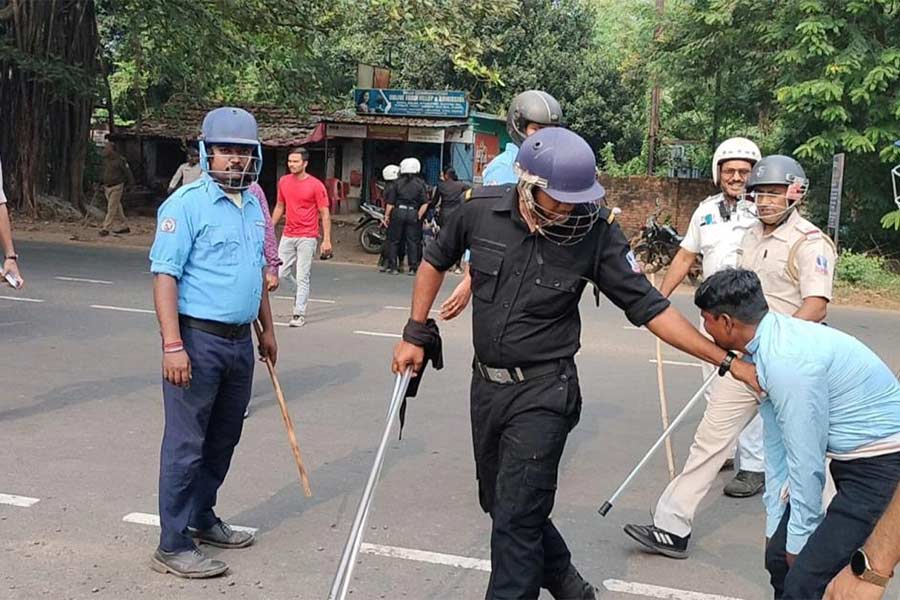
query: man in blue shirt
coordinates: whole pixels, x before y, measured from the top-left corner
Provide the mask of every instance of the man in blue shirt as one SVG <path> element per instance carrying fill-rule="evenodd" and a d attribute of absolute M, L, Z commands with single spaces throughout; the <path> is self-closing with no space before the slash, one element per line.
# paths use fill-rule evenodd
<path fill-rule="evenodd" d="M 253 535 L 234 530 L 215 515 L 216 494 L 226 475 L 242 430 L 244 412 L 250 400 L 254 361 L 250 323 L 258 318 L 263 332 L 258 343 L 260 354 L 275 363 L 277 351 L 268 296 L 263 287 L 265 220 L 257 197 L 246 190 L 258 177 L 262 159 L 255 118 L 243 109 L 224 107 L 209 112 L 204 119 L 200 147 L 201 178 L 177 190 L 158 210 L 157 232 L 150 254 L 154 285 L 154 298 L 163 346 L 163 388 L 165 423 L 161 452 L 159 490 L 160 542 L 150 564 L 155 571 L 188 578 L 212 577 L 224 573 L 228 567 L 223 561 L 211 559 L 198 549 L 193 540 L 223 548 L 242 548 L 254 543 Z"/>
<path fill-rule="evenodd" d="M 514 167 L 519 147 L 527 136 L 544 127 L 558 126 L 562 125 L 562 111 L 559 103 L 552 95 L 540 90 L 526 90 L 515 97 L 511 103 L 507 116 L 507 131 L 513 142 L 507 144 L 503 152 L 493 158 L 483 170 L 482 179 L 484 186 L 514 184 L 518 182 Z"/>
<path fill-rule="evenodd" d="M 832 328 L 769 311 L 758 277 L 752 271 L 730 269 L 713 274 L 696 292 L 695 303 L 701 310 L 705 327 L 720 347 L 745 353 L 748 359 L 756 364 L 759 384 L 767 393 L 759 407 L 764 423 L 766 486 L 766 564 L 777 599 L 804 600 L 821 598 L 829 581 L 847 564 L 852 553 L 862 545 L 890 501 L 900 479 L 900 382 L 878 356 L 856 338 Z M 821 507 L 827 457 L 832 459 L 830 470 L 838 492 L 826 511 Z"/>

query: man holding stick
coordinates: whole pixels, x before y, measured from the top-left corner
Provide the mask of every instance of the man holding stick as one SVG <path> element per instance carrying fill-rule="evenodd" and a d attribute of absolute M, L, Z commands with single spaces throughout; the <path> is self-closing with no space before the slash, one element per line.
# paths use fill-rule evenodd
<path fill-rule="evenodd" d="M 605 192 L 595 179 L 596 161 L 591 147 L 575 133 L 562 128 L 546 128 L 526 139 L 517 157 L 518 186 L 489 186 L 473 192 L 479 201 L 467 202 L 428 249 L 415 283 L 411 316 L 393 356 L 392 370 L 399 375 L 410 366 L 418 372 L 425 358 L 420 340 L 431 334 L 426 320 L 446 272 L 471 247 L 474 357 L 471 400 L 472 432 L 481 506 L 492 518 L 491 558 L 492 572 L 486 596 L 487 600 L 534 600 L 544 587 L 556 599 L 591 600 L 597 595 L 572 564 L 570 550 L 549 517 L 554 504 L 559 462 L 568 434 L 580 419 L 581 397 L 574 357 L 580 346 L 579 300 L 589 279 L 618 306 L 635 325 L 643 325 L 675 347 L 732 372 L 739 380 L 756 385 L 753 366 L 736 360 L 703 336 L 651 286 L 642 273 L 610 211 L 600 205 Z"/>
<path fill-rule="evenodd" d="M 203 122 L 199 153 L 204 175 L 195 182 L 181 187 L 159 209 L 157 232 L 150 254 L 154 283 L 154 299 L 162 337 L 165 421 L 160 460 L 159 505 L 161 530 L 160 543 L 150 562 L 153 570 L 187 578 L 204 578 L 222 574 L 229 568 L 223 561 L 212 559 L 198 549 L 193 540 L 223 548 L 242 548 L 254 543 L 253 535 L 234 530 L 214 513 L 217 492 L 226 475 L 243 427 L 243 415 L 250 398 L 254 366 L 251 324 L 258 317 L 262 328 L 259 338 L 259 354 L 273 365 L 278 357 L 268 296 L 264 289 L 264 253 L 265 221 L 257 197 L 247 191 L 261 170 L 262 153 L 254 117 L 243 109 L 224 107 L 209 112 Z"/>

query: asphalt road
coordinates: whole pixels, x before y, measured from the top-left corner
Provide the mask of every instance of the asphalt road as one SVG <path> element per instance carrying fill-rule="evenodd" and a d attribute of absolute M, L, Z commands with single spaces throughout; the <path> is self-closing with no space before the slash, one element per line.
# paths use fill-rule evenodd
<path fill-rule="evenodd" d="M 301 329 L 278 328 L 279 373 L 297 428 L 315 495 L 307 500 L 302 494 L 271 385 L 262 365 L 258 366 L 251 414 L 219 498 L 218 513 L 232 523 L 258 529 L 258 544 L 243 550 L 209 551 L 231 564 L 230 574 L 214 580 L 186 581 L 152 572 L 148 566 L 159 532 L 149 521 L 157 511 L 158 452 L 162 428 L 159 343 L 145 252 L 22 242 L 18 246 L 27 288 L 19 292 L 0 288 L 0 598 L 226 598 L 325 599 L 379 440 L 393 379 L 388 369 L 391 348 L 407 316 L 412 277 L 380 275 L 373 268 L 315 262 L 308 326 Z M 649 522 L 649 512 L 667 479 L 663 454 L 653 459 L 605 519 L 595 512 L 655 439 L 660 429 L 652 335 L 630 327 L 622 314 L 605 299 L 598 310 L 587 296 L 583 303 L 583 347 L 577 359 L 585 402 L 581 422 L 572 434 L 563 461 L 554 518 L 570 544 L 577 567 L 609 599 L 746 600 L 770 597 L 762 556 L 764 518 L 761 501 L 728 499 L 719 492 L 729 476 L 723 473 L 698 514 L 689 561 L 678 561 L 644 554 L 621 531 L 624 522 Z M 446 369 L 429 373 L 418 398 L 411 404 L 403 440 L 391 442 L 354 580 L 352 599 L 481 599 L 487 579 L 483 561 L 489 556 L 489 520 L 478 507 L 467 404 L 471 355 L 470 312 L 443 326 Z M 833 308 L 828 321 L 870 344 L 895 370 L 900 370 L 900 314 L 881 311 Z M 666 347 L 666 382 L 673 416 L 700 384 L 697 361 Z M 677 462 L 684 461 L 700 409 L 674 437 Z M 276 322 L 289 320 L 291 299 L 275 298 Z M 674 302 L 694 318 L 689 295 L 680 295 Z"/>

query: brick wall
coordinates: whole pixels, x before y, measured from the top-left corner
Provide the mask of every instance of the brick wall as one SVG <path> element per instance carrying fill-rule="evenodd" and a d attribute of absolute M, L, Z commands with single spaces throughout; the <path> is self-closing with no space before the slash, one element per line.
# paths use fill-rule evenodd
<path fill-rule="evenodd" d="M 602 177 L 601 182 L 606 189 L 608 206 L 621 208 L 622 212 L 618 215 L 617 220 L 628 236 L 641 227 L 648 216 L 656 210 L 656 200 L 660 202 L 662 222 L 665 222 L 666 216 L 670 217 L 670 222 L 680 234 L 684 234 L 692 214 L 699 202 L 709 195 L 717 192 L 710 180 L 695 180 L 641 176 L 617 178 Z"/>

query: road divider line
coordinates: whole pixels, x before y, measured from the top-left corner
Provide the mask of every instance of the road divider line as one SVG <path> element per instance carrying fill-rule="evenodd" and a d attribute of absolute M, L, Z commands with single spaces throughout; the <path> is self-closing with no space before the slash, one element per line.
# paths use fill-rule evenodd
<path fill-rule="evenodd" d="M 95 309 L 116 311 L 125 312 L 147 314 L 155 314 L 155 310 L 133 308 L 112 306 L 104 305 L 90 305 L 90 307 Z"/>
<path fill-rule="evenodd" d="M 646 584 L 629 582 L 615 579 L 608 579 L 603 581 L 604 587 L 610 591 L 650 598 L 656 598 L 668 600 L 742 600 L 736 597 L 705 593 Z"/>
<path fill-rule="evenodd" d="M 460 568 L 491 572 L 491 564 L 489 560 L 466 557 L 420 550 L 366 543 L 362 543 L 359 550 L 366 554 L 423 562 Z"/>
<path fill-rule="evenodd" d="M 8 296 L 0 296 L 0 299 L 7 300 L 22 302 L 42 303 L 45 301 L 42 299 L 28 298 L 22 297 Z"/>
<path fill-rule="evenodd" d="M 352 331 L 354 334 L 370 336 L 379 337 L 383 337 L 399 339 L 403 336 L 400 334 L 380 332 L 375 332 L 359 330 Z"/>
<path fill-rule="evenodd" d="M 40 499 L 30 497 L 8 494 L 0 493 L 0 504 L 8 505 L 27 508 L 32 506 L 40 501 Z"/>
<path fill-rule="evenodd" d="M 406 311 L 406 312 L 410 311 L 410 307 L 396 306 L 384 306 L 384 309 L 391 310 Z M 439 309 L 432 309 L 428 311 L 431 313 L 440 313 Z"/>
<path fill-rule="evenodd" d="M 126 515 L 121 519 L 125 522 L 158 527 L 160 526 L 159 515 L 148 513 L 133 512 Z M 255 534 L 259 529 L 249 527 L 241 526 L 231 525 L 232 530 Z"/>
<path fill-rule="evenodd" d="M 650 331 L 645 328 L 641 327 L 636 327 L 632 325 L 627 325 L 622 328 L 626 330 L 637 331 L 641 331 L 648 332 Z"/>
<path fill-rule="evenodd" d="M 664 360 L 661 362 L 665 365 L 681 366 L 690 367 L 696 367 L 701 368 L 703 364 L 697 363 L 686 362 L 678 361 Z M 656 365 L 656 359 L 650 359 L 649 362 Z"/>
<path fill-rule="evenodd" d="M 113 285 L 112 281 L 92 279 L 61 276 L 57 276 L 53 278 L 60 281 L 77 282 L 97 284 L 108 285 Z"/>
<path fill-rule="evenodd" d="M 312 303 L 335 304 L 337 301 L 333 299 L 321 299 L 309 298 L 308 302 Z M 276 299 L 289 300 L 293 301 L 296 298 L 292 296 L 275 296 Z"/>
<path fill-rule="evenodd" d="M 491 560 L 399 547 L 368 543 L 362 543 L 359 550 L 365 554 L 413 561 L 487 572 L 491 571 Z M 735 597 L 713 594 L 614 579 L 608 579 L 603 582 L 604 587 L 609 591 L 652 598 L 657 598 L 667 600 L 742 600 Z"/>

